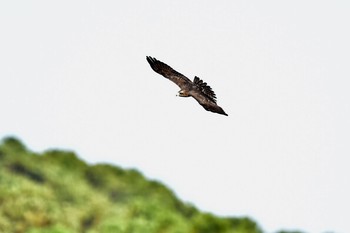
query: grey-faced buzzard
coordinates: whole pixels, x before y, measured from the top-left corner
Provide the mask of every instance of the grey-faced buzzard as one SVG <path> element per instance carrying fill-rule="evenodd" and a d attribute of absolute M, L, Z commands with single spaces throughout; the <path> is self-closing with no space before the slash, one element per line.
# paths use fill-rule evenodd
<path fill-rule="evenodd" d="M 178 92 L 180 97 L 188 97 L 192 96 L 201 105 L 202 105 L 205 110 L 224 115 L 228 116 L 221 107 L 216 104 L 216 96 L 213 90 L 204 82 L 195 75 L 193 82 L 185 76 L 175 70 L 166 64 L 154 58 L 147 56 L 146 58 L 152 69 L 156 72 L 168 79 L 172 81 L 180 87 L 180 91 Z"/>

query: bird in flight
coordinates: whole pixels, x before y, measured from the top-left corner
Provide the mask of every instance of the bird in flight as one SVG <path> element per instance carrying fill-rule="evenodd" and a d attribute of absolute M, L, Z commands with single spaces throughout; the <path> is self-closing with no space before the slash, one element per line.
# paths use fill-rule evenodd
<path fill-rule="evenodd" d="M 147 56 L 146 58 L 148 62 L 153 70 L 166 78 L 170 80 L 180 87 L 180 91 L 178 92 L 180 97 L 192 97 L 201 105 L 202 105 L 205 110 L 224 115 L 228 116 L 221 107 L 216 104 L 216 96 L 213 90 L 204 82 L 196 76 L 195 76 L 193 81 L 192 81 L 166 64 L 154 58 Z"/>

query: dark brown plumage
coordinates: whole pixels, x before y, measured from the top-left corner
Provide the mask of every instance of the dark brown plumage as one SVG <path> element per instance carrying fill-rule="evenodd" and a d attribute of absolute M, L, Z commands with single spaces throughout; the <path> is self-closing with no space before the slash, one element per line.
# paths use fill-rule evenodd
<path fill-rule="evenodd" d="M 188 97 L 192 96 L 201 105 L 208 111 L 228 116 L 221 107 L 216 104 L 216 96 L 214 92 L 209 85 L 202 80 L 195 76 L 193 82 L 185 76 L 175 70 L 166 64 L 154 58 L 147 56 L 146 58 L 152 69 L 166 78 L 172 81 L 180 87 L 179 96 L 184 97 Z"/>

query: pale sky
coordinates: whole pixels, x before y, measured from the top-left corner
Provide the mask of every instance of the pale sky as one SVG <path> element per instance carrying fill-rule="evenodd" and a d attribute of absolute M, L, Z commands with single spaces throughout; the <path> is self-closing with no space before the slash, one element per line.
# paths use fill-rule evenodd
<path fill-rule="evenodd" d="M 192 203 L 200 209 L 224 216 L 248 216 L 256 220 L 265 231 L 272 232 L 282 229 L 295 229 L 313 233 L 324 232 L 350 233 L 349 217 L 350 213 L 350 120 L 350 44 L 350 2 L 314 0 L 279 1 L 275 0 L 229 1 L 163 1 L 0 1 L 0 107 L 0 138 L 10 135 L 18 136 L 31 150 L 40 152 L 50 148 L 74 150 L 83 159 L 91 163 L 106 162 L 127 168 L 136 168 L 149 178 L 161 181 L 173 190 L 182 200 Z M 176 97 L 179 87 L 152 71 L 145 59 L 147 55 L 156 57 L 191 79 L 197 75 L 211 86 L 218 98 L 218 104 L 228 113 L 228 117 L 205 111 L 194 99 Z"/>

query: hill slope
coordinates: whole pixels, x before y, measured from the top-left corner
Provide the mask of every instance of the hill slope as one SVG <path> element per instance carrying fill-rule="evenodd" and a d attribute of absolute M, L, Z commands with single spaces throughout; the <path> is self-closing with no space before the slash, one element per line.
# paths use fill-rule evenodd
<path fill-rule="evenodd" d="M 0 232 L 37 233 L 71 233 L 75 232 L 88 233 L 113 233 L 117 232 L 144 233 L 211 233 L 215 232 L 256 233 L 263 232 L 256 223 L 248 218 L 220 218 L 208 213 L 202 213 L 194 207 L 178 200 L 172 192 L 161 183 L 147 180 L 137 170 L 126 170 L 118 167 L 105 164 L 89 165 L 78 159 L 74 153 L 65 151 L 51 150 L 39 155 L 30 151 L 17 139 L 10 137 L 4 139 L 0 146 Z"/>

